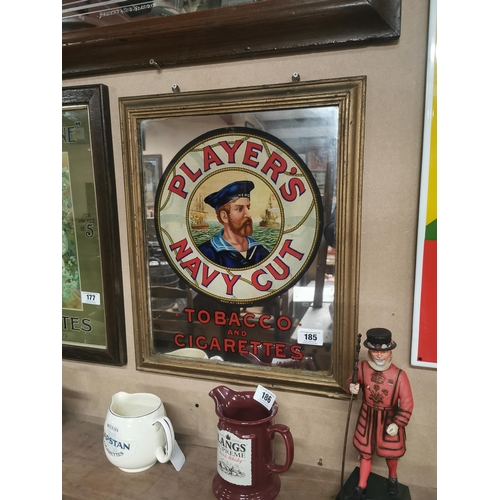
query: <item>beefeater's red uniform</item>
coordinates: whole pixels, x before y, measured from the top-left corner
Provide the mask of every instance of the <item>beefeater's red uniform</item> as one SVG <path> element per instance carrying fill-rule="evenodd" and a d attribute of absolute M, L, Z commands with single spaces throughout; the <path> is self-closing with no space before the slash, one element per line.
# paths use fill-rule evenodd
<path fill-rule="evenodd" d="M 363 391 L 363 400 L 358 419 L 353 441 L 355 447 L 364 459 L 371 459 L 375 453 L 387 459 L 397 459 L 404 455 L 406 449 L 405 440 L 406 442 L 405 428 L 409 421 L 413 410 L 413 398 L 408 378 L 405 372 L 392 364 L 384 371 L 375 371 L 365 359 L 359 364 L 358 381 Z M 386 429 L 393 422 L 398 426 L 398 432 L 394 437 L 387 434 Z M 347 390 L 350 394 L 349 387 L 352 377 L 347 380 Z"/>

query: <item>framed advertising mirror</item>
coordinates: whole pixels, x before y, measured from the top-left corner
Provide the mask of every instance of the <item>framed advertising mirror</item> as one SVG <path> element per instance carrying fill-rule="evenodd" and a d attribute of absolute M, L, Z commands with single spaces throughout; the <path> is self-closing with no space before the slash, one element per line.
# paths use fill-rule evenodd
<path fill-rule="evenodd" d="M 362 77 L 151 96 L 120 98 L 134 323 L 137 369 L 244 384 L 260 384 L 271 388 L 342 398 L 344 382 L 352 370 L 357 330 L 362 168 L 366 77 Z"/>

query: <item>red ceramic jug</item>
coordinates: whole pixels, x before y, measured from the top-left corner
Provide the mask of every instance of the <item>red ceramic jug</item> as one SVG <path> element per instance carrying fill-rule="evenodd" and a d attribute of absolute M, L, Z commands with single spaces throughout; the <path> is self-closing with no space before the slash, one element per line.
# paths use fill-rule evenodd
<path fill-rule="evenodd" d="M 278 474 L 287 471 L 293 463 L 294 447 L 293 440 L 289 427 L 271 422 L 279 409 L 275 401 L 270 410 L 252 398 L 255 393 L 251 391 L 236 392 L 226 386 L 217 386 L 209 394 L 215 401 L 216 414 L 219 418 L 217 437 L 217 473 L 213 479 L 212 488 L 217 500 L 274 500 L 278 494 L 281 484 Z M 286 460 L 282 467 L 272 462 L 272 442 L 275 433 L 281 434 L 284 440 L 286 449 Z"/>

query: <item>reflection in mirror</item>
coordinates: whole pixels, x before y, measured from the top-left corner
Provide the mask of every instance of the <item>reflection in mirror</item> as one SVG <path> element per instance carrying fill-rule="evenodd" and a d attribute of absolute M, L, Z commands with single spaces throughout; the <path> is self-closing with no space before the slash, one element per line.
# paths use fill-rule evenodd
<path fill-rule="evenodd" d="M 329 223 L 336 203 L 337 183 L 338 105 L 311 108 L 287 109 L 196 117 L 174 117 L 140 120 L 141 138 L 140 150 L 142 169 L 145 226 L 147 230 L 147 252 L 149 259 L 149 284 L 152 332 L 152 350 L 154 355 L 197 357 L 211 361 L 314 372 L 314 376 L 332 376 L 333 315 L 335 290 L 335 241 L 329 237 L 335 233 L 335 222 Z M 227 127 L 242 127 L 265 132 L 281 140 L 299 156 L 310 171 L 321 196 L 325 234 L 328 238 L 322 238 L 315 259 L 294 286 L 275 297 L 250 304 L 225 304 L 192 288 L 173 268 L 161 247 L 155 227 L 154 198 L 162 175 L 176 154 L 187 144 L 204 133 Z M 269 191 L 269 196 L 252 196 L 250 214 L 252 221 L 252 238 L 270 249 L 281 229 L 279 200 Z M 198 243 L 216 236 L 222 228 L 214 209 L 204 201 L 205 196 L 199 195 L 191 205 L 185 231 Z"/>

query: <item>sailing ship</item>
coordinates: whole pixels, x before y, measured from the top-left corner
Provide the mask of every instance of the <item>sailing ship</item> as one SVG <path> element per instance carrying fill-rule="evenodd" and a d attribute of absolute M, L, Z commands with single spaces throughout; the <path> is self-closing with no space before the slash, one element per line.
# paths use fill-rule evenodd
<path fill-rule="evenodd" d="M 207 221 L 206 223 L 207 214 L 203 200 L 202 196 L 198 194 L 198 198 L 194 201 L 189 214 L 191 225 L 191 230 L 205 230 L 209 228 Z"/>
<path fill-rule="evenodd" d="M 277 228 L 281 225 L 277 221 L 280 215 L 280 210 L 273 205 L 273 196 L 271 192 L 268 200 L 268 204 L 261 216 L 262 221 L 258 224 L 260 228 Z"/>

